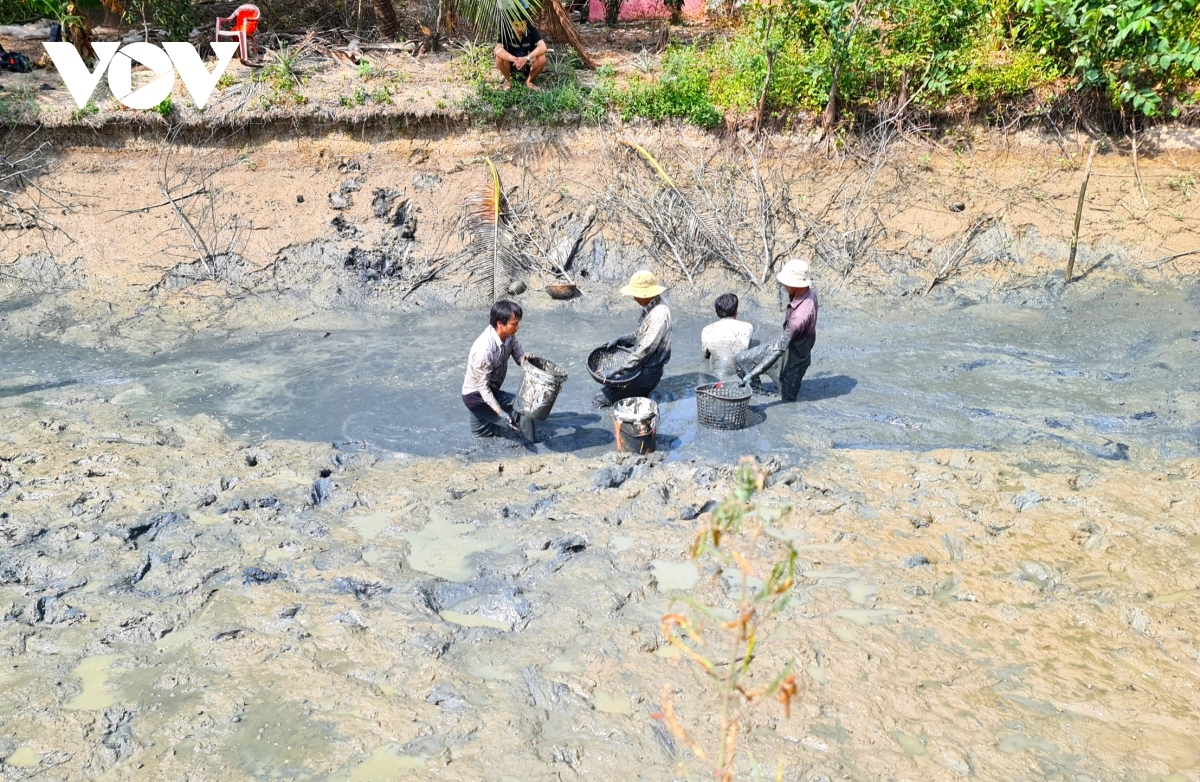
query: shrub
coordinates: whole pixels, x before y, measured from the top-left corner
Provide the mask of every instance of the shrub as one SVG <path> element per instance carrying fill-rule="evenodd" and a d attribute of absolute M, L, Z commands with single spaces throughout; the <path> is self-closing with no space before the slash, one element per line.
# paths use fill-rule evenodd
<path fill-rule="evenodd" d="M 617 94 L 623 118 L 641 117 L 656 121 L 671 118 L 683 119 L 702 127 L 711 128 L 720 123 L 722 117 L 709 95 L 710 72 L 705 68 L 698 50 L 691 46 L 669 49 L 664 59 L 662 76 L 655 80 L 637 80 L 626 92 Z"/>

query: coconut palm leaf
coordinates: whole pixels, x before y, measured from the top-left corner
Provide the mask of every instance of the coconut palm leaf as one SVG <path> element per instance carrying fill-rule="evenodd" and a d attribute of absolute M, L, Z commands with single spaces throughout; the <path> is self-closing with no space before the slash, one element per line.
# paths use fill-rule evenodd
<path fill-rule="evenodd" d="M 493 301 L 499 300 L 503 294 L 509 278 L 515 273 L 525 268 L 524 256 L 514 240 L 501 179 L 493 162 L 487 158 L 488 179 L 480 191 L 469 199 L 467 206 L 466 225 L 473 235 L 464 251 L 466 267 L 474 273 L 491 279 Z"/>
<path fill-rule="evenodd" d="M 501 30 L 519 20 L 534 21 L 541 9 L 542 0 L 455 0 L 459 17 L 467 20 L 482 39 L 497 40 Z"/>
<path fill-rule="evenodd" d="M 663 183 L 666 188 L 662 198 L 662 210 L 677 213 L 688 235 L 706 247 L 708 252 L 729 264 L 731 256 L 736 254 L 736 248 L 732 246 L 730 237 L 718 229 L 719 221 L 714 218 L 711 212 L 698 208 L 693 201 L 674 181 L 660 162 L 647 150 L 635 142 L 623 139 L 624 144 L 637 152 Z"/>

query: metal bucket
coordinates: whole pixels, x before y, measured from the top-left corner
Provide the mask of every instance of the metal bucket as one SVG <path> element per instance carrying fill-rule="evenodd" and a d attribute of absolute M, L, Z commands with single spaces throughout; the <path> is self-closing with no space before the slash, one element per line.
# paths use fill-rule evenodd
<path fill-rule="evenodd" d="M 632 397 L 616 402 L 612 408 L 617 450 L 620 452 L 646 454 L 654 452 L 656 448 L 656 431 L 658 415 L 658 406 L 653 400 L 643 397 Z"/>
<path fill-rule="evenodd" d="M 514 406 L 517 411 L 535 420 L 542 421 L 547 419 L 564 383 L 568 377 L 566 372 L 558 365 L 546 359 L 538 357 L 530 357 L 523 363 L 524 375 Z"/>

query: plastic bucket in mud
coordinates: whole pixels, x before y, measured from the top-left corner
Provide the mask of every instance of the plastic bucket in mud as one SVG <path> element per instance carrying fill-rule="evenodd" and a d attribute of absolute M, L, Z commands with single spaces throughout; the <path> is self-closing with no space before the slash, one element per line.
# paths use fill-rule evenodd
<path fill-rule="evenodd" d="M 654 452 L 656 448 L 656 431 L 658 415 L 658 406 L 653 400 L 643 397 L 632 397 L 616 402 L 612 408 L 617 450 L 620 452 L 645 454 Z"/>
<path fill-rule="evenodd" d="M 546 420 L 568 376 L 563 368 L 551 361 L 538 357 L 529 357 L 523 365 L 524 377 L 518 392 L 515 406 L 518 411 L 538 421 Z"/>

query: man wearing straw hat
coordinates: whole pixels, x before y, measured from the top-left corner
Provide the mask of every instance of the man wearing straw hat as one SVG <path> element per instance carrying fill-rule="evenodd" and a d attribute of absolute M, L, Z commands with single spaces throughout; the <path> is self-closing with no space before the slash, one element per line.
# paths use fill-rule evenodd
<path fill-rule="evenodd" d="M 658 283 L 654 274 L 646 270 L 640 270 L 633 274 L 628 284 L 621 289 L 621 294 L 632 297 L 643 310 L 636 333 L 619 337 L 605 344 L 609 351 L 618 347 L 631 348 L 624 362 L 615 368 L 609 376 L 619 375 L 639 366 L 641 371 L 636 379 L 628 386 L 618 389 L 606 385 L 593 401 L 599 407 L 607 407 L 620 400 L 631 397 L 648 397 L 661 380 L 665 365 L 671 359 L 671 310 L 662 297 L 666 289 Z"/>
<path fill-rule="evenodd" d="M 767 372 L 775 382 L 783 401 L 791 402 L 797 399 L 805 373 L 811 364 L 811 351 L 815 343 L 818 309 L 817 295 L 812 288 L 808 263 L 800 259 L 789 260 L 777 275 L 777 280 L 786 288 L 789 298 L 782 334 L 776 341 L 740 352 L 735 359 L 738 375 L 759 391 L 758 378 Z M 777 364 L 775 372 L 768 372 Z"/>

